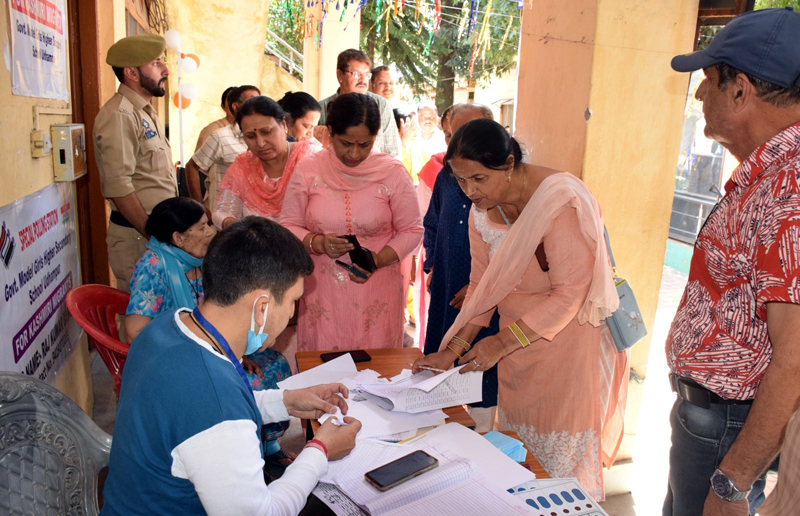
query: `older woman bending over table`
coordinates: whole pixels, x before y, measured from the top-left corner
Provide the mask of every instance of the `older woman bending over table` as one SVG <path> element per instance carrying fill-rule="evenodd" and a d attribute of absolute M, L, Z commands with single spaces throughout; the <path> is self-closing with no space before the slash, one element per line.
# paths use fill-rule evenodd
<path fill-rule="evenodd" d="M 628 353 L 618 353 L 603 320 L 617 308 L 618 301 L 603 235 L 603 223 L 598 204 L 584 184 L 573 175 L 525 163 L 518 143 L 495 121 L 480 119 L 464 124 L 453 136 L 445 157 L 461 187 L 473 203 L 469 223 L 472 264 L 470 283 L 460 314 L 441 342 L 440 351 L 417 360 L 414 366 L 450 367 L 455 359 L 466 365 L 462 371 L 486 370 L 498 363 L 499 399 L 499 425 L 516 432 L 552 477 L 576 477 L 595 499 L 603 500 L 602 463 L 612 464 L 621 442 L 627 389 Z M 495 309 L 499 311 L 501 332 L 472 344 L 480 329 L 488 324 Z"/>
<path fill-rule="evenodd" d="M 228 169 L 220 187 L 216 210 L 213 216 L 214 224 L 221 229 L 233 222 L 249 215 L 257 215 L 277 221 L 280 215 L 287 186 L 299 161 L 322 148 L 316 140 L 308 140 L 292 143 L 287 141 L 286 114 L 276 101 L 264 96 L 258 96 L 247 100 L 238 111 L 236 118 L 248 151 L 239 155 Z"/>
<path fill-rule="evenodd" d="M 314 273 L 306 279 L 305 295 L 300 299 L 298 323 L 298 350 L 317 350 L 401 347 L 403 342 L 403 312 L 405 304 L 405 290 L 399 262 L 417 248 L 423 232 L 417 199 L 412 182 L 402 163 L 387 154 L 371 152 L 380 127 L 380 113 L 376 102 L 366 95 L 351 93 L 340 96 L 329 105 L 327 125 L 331 139 L 330 147 L 302 161 L 289 185 L 280 222 L 302 240 L 315 264 Z M 377 269 L 372 273 L 360 269 L 367 279 L 360 278 L 334 262 L 338 260 L 351 264 L 347 253 L 354 248 L 342 235 L 355 235 L 362 246 L 371 250 Z"/>

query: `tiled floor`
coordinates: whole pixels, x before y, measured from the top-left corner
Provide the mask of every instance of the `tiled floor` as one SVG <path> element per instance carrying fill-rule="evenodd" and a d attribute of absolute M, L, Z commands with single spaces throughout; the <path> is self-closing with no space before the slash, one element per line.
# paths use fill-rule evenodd
<path fill-rule="evenodd" d="M 664 267 L 658 308 L 652 334 L 652 343 L 646 379 L 643 384 L 642 401 L 633 456 L 634 474 L 630 476 L 630 493 L 611 496 L 602 505 L 610 516 L 656 516 L 660 514 L 666 487 L 670 430 L 668 416 L 674 397 L 666 380 L 667 369 L 663 346 L 668 330 L 684 288 L 686 275 L 669 267 Z M 92 351 L 92 377 L 95 401 L 93 418 L 106 432 L 113 433 L 114 420 L 116 409 L 116 399 L 110 374 L 98 355 Z M 303 440 L 299 424 L 295 420 L 281 441 L 288 450 L 298 451 L 302 446 Z"/>
<path fill-rule="evenodd" d="M 647 369 L 647 377 L 643 383 L 642 400 L 633 454 L 634 473 L 631 477 L 630 493 L 610 497 L 602 505 L 610 516 L 656 516 L 661 514 L 661 509 L 666 492 L 670 441 L 669 413 L 674 401 L 674 396 L 667 381 L 668 368 L 664 351 L 664 345 L 668 331 L 686 284 L 687 276 L 680 271 L 664 266 L 657 313 L 652 333 L 651 349 Z"/>

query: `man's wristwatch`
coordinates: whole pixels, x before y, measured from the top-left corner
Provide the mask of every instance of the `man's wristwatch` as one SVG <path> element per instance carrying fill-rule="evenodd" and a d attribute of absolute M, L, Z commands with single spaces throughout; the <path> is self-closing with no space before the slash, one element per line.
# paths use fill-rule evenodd
<path fill-rule="evenodd" d="M 732 502 L 738 501 L 746 499 L 750 492 L 750 487 L 745 491 L 738 490 L 734 483 L 728 478 L 728 476 L 719 469 L 717 469 L 712 476 L 710 480 L 712 489 L 717 496 L 725 501 Z"/>

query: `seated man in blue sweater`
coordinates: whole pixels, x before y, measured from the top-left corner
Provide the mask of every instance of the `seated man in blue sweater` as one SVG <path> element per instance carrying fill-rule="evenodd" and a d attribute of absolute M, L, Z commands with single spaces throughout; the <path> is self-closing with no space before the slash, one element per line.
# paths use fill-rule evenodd
<path fill-rule="evenodd" d="M 212 240 L 203 264 L 204 298 L 196 310 L 180 309 L 157 316 L 132 343 L 125 367 L 101 515 L 159 514 L 170 515 L 289 515 L 298 514 L 330 461 L 342 458 L 352 450 L 361 423 L 345 416 L 345 427 L 328 420 L 280 479 L 267 486 L 264 480 L 260 433 L 262 423 L 282 421 L 295 417 L 316 418 L 339 407 L 346 414 L 348 390 L 341 384 L 321 385 L 307 389 L 251 391 L 239 361 L 243 355 L 272 344 L 292 316 L 296 300 L 302 297 L 304 278 L 313 272 L 313 263 L 299 240 L 278 224 L 259 217 L 247 217 L 223 230 Z"/>

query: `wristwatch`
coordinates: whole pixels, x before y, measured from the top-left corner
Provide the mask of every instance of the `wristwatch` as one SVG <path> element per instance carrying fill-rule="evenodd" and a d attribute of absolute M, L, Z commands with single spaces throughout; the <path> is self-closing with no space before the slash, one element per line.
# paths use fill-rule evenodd
<path fill-rule="evenodd" d="M 750 492 L 750 488 L 744 491 L 738 490 L 734 483 L 730 480 L 726 474 L 719 469 L 716 469 L 710 480 L 712 489 L 717 496 L 725 501 L 732 502 L 739 501 L 747 498 Z"/>

